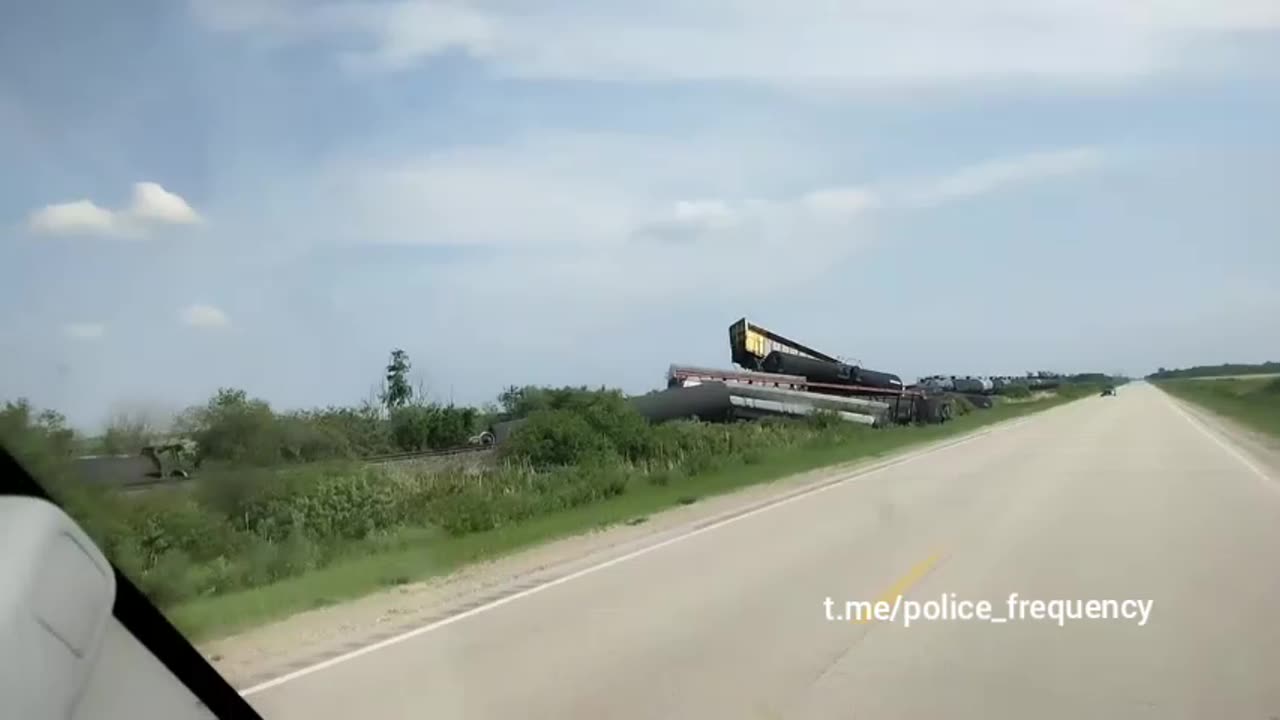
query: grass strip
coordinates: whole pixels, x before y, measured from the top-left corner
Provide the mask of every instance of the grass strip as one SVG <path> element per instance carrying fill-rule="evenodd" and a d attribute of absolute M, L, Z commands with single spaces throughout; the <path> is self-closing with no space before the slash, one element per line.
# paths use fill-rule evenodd
<path fill-rule="evenodd" d="M 1156 382 L 1159 388 L 1178 398 L 1185 400 L 1218 414 L 1235 420 L 1253 429 L 1280 438 L 1280 378 L 1265 376 L 1250 376 L 1207 379 L 1182 379 Z"/>

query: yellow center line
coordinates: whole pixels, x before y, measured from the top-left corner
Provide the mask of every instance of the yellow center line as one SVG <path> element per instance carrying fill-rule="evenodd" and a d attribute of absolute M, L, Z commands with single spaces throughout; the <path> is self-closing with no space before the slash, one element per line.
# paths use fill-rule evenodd
<path fill-rule="evenodd" d="M 942 559 L 942 553 L 935 553 L 911 568 L 909 572 L 902 577 L 876 599 L 872 606 L 873 608 L 883 602 L 892 605 L 900 595 L 905 595 L 907 591 L 927 575 Z M 868 617 L 860 619 L 856 618 L 850 620 L 856 624 L 866 624 L 872 621 L 874 617 Z"/>

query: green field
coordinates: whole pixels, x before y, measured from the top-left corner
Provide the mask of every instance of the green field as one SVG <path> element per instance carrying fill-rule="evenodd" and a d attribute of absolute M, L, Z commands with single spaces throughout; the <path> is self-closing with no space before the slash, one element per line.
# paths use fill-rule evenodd
<path fill-rule="evenodd" d="M 451 535 L 431 527 L 402 527 L 376 538 L 354 542 L 346 556 L 322 568 L 267 585 L 179 602 L 165 612 L 188 636 L 200 641 L 231 634 L 308 609 L 328 605 L 390 587 L 442 574 L 470 563 L 490 559 L 536 544 L 619 523 L 643 521 L 649 514 L 707 497 L 821 467 L 874 458 L 1059 405 L 1081 395 L 1096 393 L 1096 388 L 1081 387 L 1061 396 L 1029 403 L 1001 404 L 987 411 L 974 412 L 941 426 L 895 428 L 875 431 L 861 441 L 816 448 L 784 448 L 729 461 L 710 471 L 689 475 L 667 485 L 644 482 L 631 484 L 625 493 L 598 502 L 535 517 L 482 532 Z"/>
<path fill-rule="evenodd" d="M 1195 380 L 1253 380 L 1280 377 L 1280 373 L 1243 373 L 1245 374 L 1224 375 L 1210 376 L 1195 378 Z"/>
<path fill-rule="evenodd" d="M 1280 378 L 1269 376 L 1249 376 L 1206 379 L 1181 379 L 1156 382 L 1157 386 L 1174 396 L 1193 403 L 1226 417 L 1236 420 L 1249 427 L 1280 438 Z"/>

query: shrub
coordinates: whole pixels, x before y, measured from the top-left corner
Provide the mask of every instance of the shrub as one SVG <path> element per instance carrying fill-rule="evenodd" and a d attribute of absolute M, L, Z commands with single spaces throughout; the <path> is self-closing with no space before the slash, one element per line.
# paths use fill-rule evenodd
<path fill-rule="evenodd" d="M 592 425 L 579 413 L 567 410 L 543 410 L 535 413 L 504 443 L 502 453 L 505 458 L 528 463 L 534 468 L 541 469 L 574 464 L 588 457 L 595 457 L 615 452 L 613 443 Z"/>
<path fill-rule="evenodd" d="M 249 398 L 243 390 L 221 388 L 205 406 L 189 411 L 179 424 L 199 443 L 202 457 L 246 464 L 267 464 L 278 462 L 282 457 L 276 418 L 266 401 Z"/>
<path fill-rule="evenodd" d="M 835 411 L 827 409 L 819 409 L 806 417 L 805 421 L 809 427 L 819 431 L 823 431 L 839 427 L 846 423 Z"/>
<path fill-rule="evenodd" d="M 633 461 L 643 459 L 651 453 L 654 435 L 652 426 L 630 406 L 620 392 L 612 391 L 581 392 L 564 395 L 560 405 L 562 409 L 581 415 L 590 427 L 607 439 L 617 454 L 625 459 Z"/>
<path fill-rule="evenodd" d="M 378 530 L 389 528 L 397 522 L 399 515 L 395 487 L 378 471 L 369 469 L 358 474 L 326 477 L 320 479 L 297 498 L 301 510 L 303 528 L 313 537 L 352 539 L 361 539 Z"/>
<path fill-rule="evenodd" d="M 219 556 L 231 556 L 239 552 L 247 540 L 226 522 L 225 518 L 199 505 L 187 495 L 161 491 L 142 495 L 123 504 L 127 509 L 127 526 L 147 568 L 153 567 L 166 554 L 176 550 L 192 561 L 203 561 Z"/>
<path fill-rule="evenodd" d="M 438 499 L 431 507 L 431 520 L 447 532 L 455 536 L 494 529 L 498 522 L 491 499 L 483 490 L 472 487 Z"/>
<path fill-rule="evenodd" d="M 278 457 L 285 462 L 310 462 L 352 457 L 354 453 L 348 438 L 334 427 L 308 421 L 304 418 L 292 415 L 277 417 L 275 423 L 276 441 L 279 446 Z"/>
<path fill-rule="evenodd" d="M 236 521 L 249 531 L 269 541 L 280 542 L 299 530 L 316 539 L 360 539 L 377 530 L 390 527 L 401 520 L 403 511 L 402 485 L 398 485 L 379 469 L 338 465 L 325 468 L 309 468 L 280 473 L 255 487 L 237 486 L 235 492 L 228 492 L 219 499 L 234 508 Z"/>
<path fill-rule="evenodd" d="M 1031 391 L 1026 385 L 1018 383 L 1010 383 L 1000 388 L 997 392 L 1000 395 L 1012 398 L 1027 398 L 1031 396 Z"/>
<path fill-rule="evenodd" d="M 962 395 L 957 394 L 950 397 L 953 415 L 957 417 L 969 414 L 975 411 L 976 407 L 970 399 Z"/>
<path fill-rule="evenodd" d="M 242 561 L 232 560 L 222 555 L 204 563 L 193 565 L 188 572 L 187 580 L 193 594 L 199 596 L 216 595 L 252 585 L 249 581 Z"/>
<path fill-rule="evenodd" d="M 189 556 L 181 550 L 171 549 L 160 555 L 151 567 L 134 579 L 144 593 L 157 605 L 167 606 L 196 595 L 197 591 L 193 584 L 192 562 Z"/>
<path fill-rule="evenodd" d="M 455 447 L 466 443 L 474 432 L 477 414 L 473 408 L 460 408 L 453 406 L 411 405 L 397 408 L 392 412 L 390 422 L 392 439 L 399 450 L 410 451 Z"/>
<path fill-rule="evenodd" d="M 225 516 L 232 525 L 243 530 L 250 529 L 251 505 L 257 502 L 260 494 L 271 491 L 275 486 L 282 482 L 281 471 L 264 468 L 242 468 L 231 470 L 207 470 L 201 473 L 195 483 L 193 495 L 200 504 Z"/>
<path fill-rule="evenodd" d="M 43 482 L 66 483 L 72 478 L 70 461 L 76 449 L 77 439 L 74 432 L 66 427 L 65 418 L 57 412 L 49 410 L 39 411 L 25 399 L 20 399 L 15 402 L 6 402 L 0 412 L 0 443 L 36 477 Z"/>
<path fill-rule="evenodd" d="M 498 400 L 501 410 L 501 419 L 521 419 L 541 411 L 580 407 L 586 397 L 593 393 L 585 387 L 548 388 L 532 386 L 509 386 L 500 393 Z"/>
<path fill-rule="evenodd" d="M 111 562 L 115 564 L 128 578 L 141 588 L 142 584 L 141 579 L 149 568 L 147 560 L 133 537 L 125 531 L 112 537 L 110 543 L 105 543 L 95 537 L 95 542 Z"/>
<path fill-rule="evenodd" d="M 357 407 L 330 407 L 318 410 L 302 411 L 291 415 L 304 423 L 311 424 L 344 438 L 351 454 L 357 456 L 364 456 L 389 453 L 397 449 L 392 439 L 389 424 L 383 417 L 381 408 L 371 403 L 366 403 Z"/>
<path fill-rule="evenodd" d="M 647 475 L 648 481 L 655 486 L 664 487 L 668 486 L 673 483 L 677 483 L 684 478 L 683 472 L 677 468 L 658 468 L 650 471 Z"/>

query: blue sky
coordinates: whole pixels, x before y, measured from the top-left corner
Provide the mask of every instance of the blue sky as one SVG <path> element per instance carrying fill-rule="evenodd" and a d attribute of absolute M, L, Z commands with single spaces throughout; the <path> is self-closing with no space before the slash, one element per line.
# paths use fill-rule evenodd
<path fill-rule="evenodd" d="M 418 378 L 439 398 L 482 403 L 507 384 L 607 384 L 638 392 L 660 385 L 669 362 L 727 365 L 727 326 L 741 315 L 822 348 L 911 378 L 930 373 L 1014 373 L 1043 368 L 1147 373 L 1155 367 L 1280 358 L 1280 140 L 1280 7 L 1268 2 L 929 0 L 777 3 L 760 0 L 663 0 L 635 3 L 406 0 L 362 3 L 285 1 L 104 4 L 55 0 L 5 12 L 0 45 L 0 397 L 25 396 L 89 428 L 124 410 L 164 413 L 201 401 L 217 386 L 241 386 L 283 408 L 355 402 L 368 396 L 391 347 L 409 350 Z"/>

